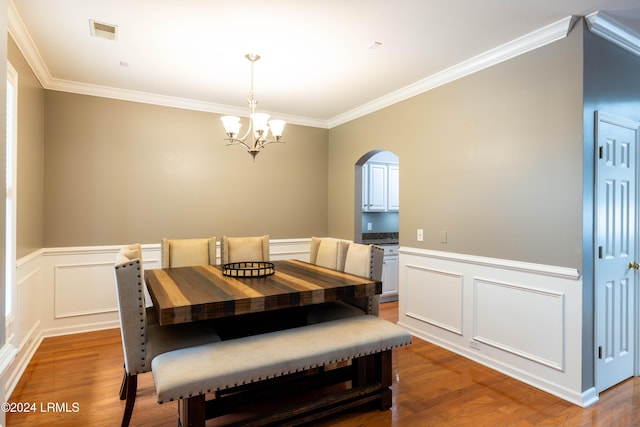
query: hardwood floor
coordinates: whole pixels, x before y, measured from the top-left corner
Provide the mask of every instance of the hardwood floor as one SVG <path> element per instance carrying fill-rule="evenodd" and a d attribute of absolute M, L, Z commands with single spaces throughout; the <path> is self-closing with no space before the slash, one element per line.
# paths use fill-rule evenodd
<path fill-rule="evenodd" d="M 640 426 L 640 378 L 633 378 L 602 394 L 598 403 L 586 409 L 581 408 L 414 337 L 414 344 L 394 351 L 393 409 L 382 412 L 374 408 L 363 407 L 316 422 L 313 426 L 372 427 L 411 426 Z M 119 426 L 125 403 L 117 398 L 123 371 L 122 351 L 119 330 L 111 330 L 50 338 L 43 341 L 9 400 L 14 403 L 34 403 L 35 413 L 6 413 L 8 426 Z M 173 402 L 159 405 L 156 401 L 151 373 L 139 376 L 138 393 L 131 426 L 177 426 L 177 404 Z M 380 317 L 397 322 L 397 303 L 382 304 Z M 215 426 L 214 419 L 206 425 Z"/>

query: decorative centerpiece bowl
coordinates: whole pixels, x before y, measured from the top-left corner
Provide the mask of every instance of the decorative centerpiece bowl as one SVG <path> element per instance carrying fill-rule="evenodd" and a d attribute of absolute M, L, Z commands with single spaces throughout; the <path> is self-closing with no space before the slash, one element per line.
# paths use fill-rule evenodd
<path fill-rule="evenodd" d="M 274 264 L 270 262 L 257 262 L 239 262 L 224 264 L 223 267 L 223 275 L 235 277 L 262 277 L 274 274 L 275 270 Z"/>

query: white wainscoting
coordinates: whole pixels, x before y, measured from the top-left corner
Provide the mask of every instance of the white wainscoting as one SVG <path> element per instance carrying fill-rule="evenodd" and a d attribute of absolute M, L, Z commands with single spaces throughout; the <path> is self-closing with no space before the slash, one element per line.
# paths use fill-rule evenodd
<path fill-rule="evenodd" d="M 113 280 L 113 261 L 93 263 L 65 265 L 54 265 L 54 318 L 76 317 L 102 313 L 117 312 L 118 306 L 113 289 L 103 285 Z"/>
<path fill-rule="evenodd" d="M 406 270 L 408 283 L 422 283 L 422 286 L 412 286 L 406 288 L 406 308 L 405 315 L 423 322 L 446 330 L 454 334 L 463 335 L 463 276 L 457 273 L 414 265 Z M 438 294 L 438 298 L 432 297 Z"/>
<path fill-rule="evenodd" d="M 417 336 L 581 406 L 587 406 L 581 388 L 582 283 L 580 274 L 575 269 L 401 247 L 400 252 L 399 297 L 399 323 Z"/>
<path fill-rule="evenodd" d="M 473 339 L 561 371 L 564 371 L 564 335 L 565 331 L 564 310 L 564 293 L 558 292 L 544 291 L 514 284 L 482 279 L 474 279 L 474 324 Z M 527 330 L 527 335 L 520 333 Z"/>
<path fill-rule="evenodd" d="M 581 276 L 573 269 L 475 257 L 402 247 L 400 251 L 399 322 L 418 337 L 435 343 L 579 405 L 584 403 L 581 389 Z M 5 395 L 9 396 L 41 341 L 45 337 L 119 327 L 112 264 L 121 245 L 115 246 L 56 248 L 42 249 L 19 260 L 17 264 L 17 317 L 13 320 L 11 344 L 18 349 L 17 356 L 5 373 Z M 309 261 L 310 238 L 271 240 L 270 251 L 272 260 L 294 258 Z M 143 262 L 145 269 L 160 267 L 160 244 L 143 245 Z"/>
<path fill-rule="evenodd" d="M 114 260 L 122 244 L 114 246 L 51 248 L 41 249 L 17 261 L 17 315 L 11 322 L 8 339 L 18 350 L 17 355 L 5 373 L 5 395 L 9 397 L 42 340 L 47 337 L 119 327 L 119 320 L 113 270 Z M 276 239 L 270 241 L 271 260 L 292 259 L 309 260 L 310 238 L 295 239 Z M 160 268 L 160 244 L 142 245 L 144 269 Z M 217 255 L 220 263 L 220 252 L 218 246 Z"/>

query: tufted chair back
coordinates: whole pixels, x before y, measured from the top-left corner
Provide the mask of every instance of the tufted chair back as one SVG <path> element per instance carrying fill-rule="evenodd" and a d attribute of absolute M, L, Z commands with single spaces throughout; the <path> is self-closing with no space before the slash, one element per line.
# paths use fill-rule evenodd
<path fill-rule="evenodd" d="M 182 239 L 169 239 L 163 238 L 161 242 L 161 264 L 162 268 L 167 268 L 202 265 L 216 265 L 216 236 L 208 238 Z"/>
<path fill-rule="evenodd" d="M 269 244 L 269 235 L 253 237 L 231 237 L 223 236 L 221 240 L 221 258 L 223 264 L 248 261 L 270 261 Z"/>

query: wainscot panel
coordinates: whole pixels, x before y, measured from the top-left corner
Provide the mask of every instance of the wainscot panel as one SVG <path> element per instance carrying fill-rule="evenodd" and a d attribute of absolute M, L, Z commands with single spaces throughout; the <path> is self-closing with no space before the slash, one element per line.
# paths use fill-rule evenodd
<path fill-rule="evenodd" d="M 412 265 L 407 265 L 407 283 L 413 284 L 407 287 L 406 304 L 406 316 L 441 328 L 459 335 L 463 334 L 463 278 L 462 274 L 433 269 Z"/>
<path fill-rule="evenodd" d="M 7 336 L 7 342 L 13 347 L 17 349 L 16 356 L 11 362 L 4 374 L 5 378 L 5 396 L 9 397 L 43 338 L 41 323 L 43 300 L 42 296 L 43 282 L 43 270 L 41 264 L 43 251 L 39 250 L 18 260 L 16 264 L 16 292 L 14 300 L 14 313 L 9 316 L 8 323 L 10 330 Z"/>
<path fill-rule="evenodd" d="M 399 323 L 417 336 L 583 407 L 593 402 L 591 397 L 581 392 L 581 362 L 582 283 L 580 275 L 576 269 L 473 256 L 405 247 L 400 247 L 399 299 Z"/>
<path fill-rule="evenodd" d="M 54 273 L 54 318 L 59 318 L 90 315 L 91 314 L 117 312 L 118 308 L 115 287 L 105 286 L 105 283 L 110 283 L 113 279 L 113 261 L 97 263 L 85 264 L 56 265 Z"/>
<path fill-rule="evenodd" d="M 551 367 L 560 370 L 564 370 L 564 293 L 550 292 L 518 285 L 480 279 L 476 279 L 474 288 L 475 302 L 474 310 L 476 318 L 474 324 L 475 328 L 473 339 Z M 521 334 L 523 330 L 529 331 L 528 335 Z"/>

